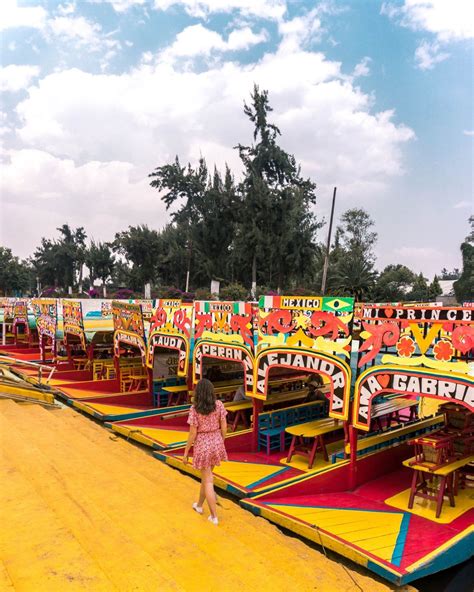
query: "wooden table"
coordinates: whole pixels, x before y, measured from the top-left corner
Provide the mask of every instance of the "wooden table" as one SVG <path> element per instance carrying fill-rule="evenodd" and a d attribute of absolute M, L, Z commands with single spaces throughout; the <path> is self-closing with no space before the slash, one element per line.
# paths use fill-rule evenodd
<path fill-rule="evenodd" d="M 231 425 L 231 430 L 235 432 L 240 420 L 246 428 L 249 427 L 248 416 L 246 411 L 252 409 L 253 405 L 252 401 L 243 400 L 241 401 L 232 402 L 225 404 L 226 410 L 234 415 L 233 421 Z"/>
<path fill-rule="evenodd" d="M 128 378 L 129 378 L 130 382 L 128 391 L 133 392 L 141 390 L 145 390 L 147 381 L 147 375 L 141 374 L 130 374 Z"/>
<path fill-rule="evenodd" d="M 454 459 L 439 467 L 433 463 L 433 468 L 428 467 L 429 463 L 416 464 L 416 456 L 403 461 L 403 465 L 410 468 L 414 471 L 412 479 L 408 508 L 412 510 L 415 497 L 421 497 L 425 499 L 436 501 L 436 519 L 440 516 L 445 494 L 449 497 L 451 507 L 455 507 L 454 496 L 453 478 L 456 471 L 468 464 L 474 461 L 474 454 L 460 459 Z M 430 486 L 426 475 L 439 477 L 440 480 L 438 490 Z"/>
<path fill-rule="evenodd" d="M 343 424 L 336 419 L 326 418 L 287 427 L 284 431 L 292 436 L 292 440 L 286 462 L 290 462 L 292 457 L 295 452 L 301 453 L 309 457 L 308 464 L 308 469 L 312 468 L 317 450 L 321 449 L 324 459 L 328 461 L 328 456 L 324 440 L 324 435 L 331 432 L 336 431 L 343 428 Z M 305 438 L 310 439 L 315 439 L 311 447 L 304 442 Z"/>
<path fill-rule="evenodd" d="M 168 393 L 168 399 L 167 406 L 171 406 L 180 404 L 182 397 L 184 393 L 188 394 L 188 388 L 186 384 L 181 385 L 176 385 L 164 387 L 163 386 L 162 390 Z"/>
<path fill-rule="evenodd" d="M 85 370 L 89 363 L 89 359 L 87 358 L 73 358 L 73 363 L 76 370 Z"/>

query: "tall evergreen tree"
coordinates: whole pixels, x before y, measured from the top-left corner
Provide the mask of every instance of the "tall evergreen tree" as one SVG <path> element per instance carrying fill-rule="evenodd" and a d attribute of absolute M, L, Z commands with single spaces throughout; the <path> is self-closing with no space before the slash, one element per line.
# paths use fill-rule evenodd
<path fill-rule="evenodd" d="M 278 287 L 286 287 L 307 270 L 315 253 L 315 233 L 320 226 L 310 208 L 316 203 L 316 186 L 311 180 L 303 178 L 294 157 L 283 150 L 277 142 L 280 131 L 277 126 L 267 121 L 271 110 L 267 91 L 260 91 L 256 84 L 251 97 L 251 105 L 244 104 L 244 112 L 254 125 L 254 144 L 247 146 L 241 144 L 237 146 L 244 169 L 244 178 L 240 186 L 241 200 L 236 236 L 235 249 L 246 270 L 250 267 L 252 280 L 252 293 L 255 294 L 257 282 Z"/>
<path fill-rule="evenodd" d="M 236 190 L 234 180 L 227 166 L 223 177 L 216 168 L 211 176 L 203 157 L 199 161 L 198 166 L 194 168 L 189 164 L 185 167 L 181 166 L 177 156 L 174 163 L 158 167 L 148 176 L 154 179 L 149 184 L 162 192 L 161 198 L 168 208 L 180 202 L 178 209 L 171 213 L 173 223 L 178 232 L 184 239 L 183 247 L 186 251 L 186 267 L 191 269 L 191 283 L 195 286 L 209 284 L 211 279 L 231 279 L 230 259 L 231 247 L 235 232 L 236 199 Z"/>

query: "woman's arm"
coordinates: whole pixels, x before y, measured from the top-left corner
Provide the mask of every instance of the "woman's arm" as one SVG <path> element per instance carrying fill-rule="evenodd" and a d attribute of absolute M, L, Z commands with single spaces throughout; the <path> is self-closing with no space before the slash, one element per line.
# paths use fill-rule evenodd
<path fill-rule="evenodd" d="M 224 416 L 221 420 L 220 425 L 220 429 L 222 436 L 222 437 L 224 441 L 226 436 L 227 430 L 227 422 L 225 417 Z"/>
<path fill-rule="evenodd" d="M 188 438 L 183 457 L 184 464 L 187 464 L 188 460 L 189 451 L 190 449 L 193 445 L 195 441 L 197 433 L 197 426 L 191 425 L 189 433 Z"/>

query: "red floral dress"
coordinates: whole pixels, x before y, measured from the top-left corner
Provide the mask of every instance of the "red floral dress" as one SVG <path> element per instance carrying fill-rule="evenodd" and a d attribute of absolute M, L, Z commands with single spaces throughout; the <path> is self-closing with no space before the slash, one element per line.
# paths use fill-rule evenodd
<path fill-rule="evenodd" d="M 194 406 L 191 407 L 187 423 L 192 426 L 197 426 L 197 434 L 193 449 L 193 468 L 201 469 L 220 465 L 220 461 L 227 461 L 227 456 L 220 428 L 221 420 L 225 418 L 227 412 L 222 402 L 217 399 L 215 410 L 207 415 L 203 415 L 197 412 Z"/>

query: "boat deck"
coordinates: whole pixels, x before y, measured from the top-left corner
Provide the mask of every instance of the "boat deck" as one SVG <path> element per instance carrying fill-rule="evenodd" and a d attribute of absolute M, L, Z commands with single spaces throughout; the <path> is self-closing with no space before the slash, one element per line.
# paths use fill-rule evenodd
<path fill-rule="evenodd" d="M 404 583 L 450 566 L 455 558 L 459 562 L 459 556 L 469 557 L 472 552 L 474 540 L 474 509 L 472 501 L 472 489 L 461 489 L 456 497 L 456 505 L 453 509 L 445 500 L 440 518 L 435 519 L 435 502 L 416 497 L 413 509 L 408 509 L 411 474 L 409 469 L 401 468 L 393 472 L 360 486 L 354 491 L 312 494 L 305 494 L 300 490 L 299 495 L 292 495 L 291 488 L 271 493 L 255 499 L 243 500 L 243 505 L 254 512 L 307 537 L 352 559 L 394 582 Z"/>
<path fill-rule="evenodd" d="M 318 453 L 312 469 L 308 469 L 308 459 L 295 454 L 290 462 L 287 462 L 287 451 L 273 451 L 268 454 L 264 451 L 252 451 L 251 430 L 246 430 L 241 432 L 231 433 L 226 437 L 226 447 L 229 460 L 214 468 L 214 476 L 216 486 L 240 497 L 253 496 L 299 478 L 326 472 L 347 464 L 347 460 L 339 460 L 334 463 L 327 461 Z M 189 462 L 186 466 L 182 460 L 183 449 L 172 449 L 174 450 L 158 451 L 154 452 L 154 456 L 172 466 L 190 474 L 198 474 Z M 330 460 L 333 453 L 342 449 L 344 442 L 339 440 L 326 445 Z"/>

